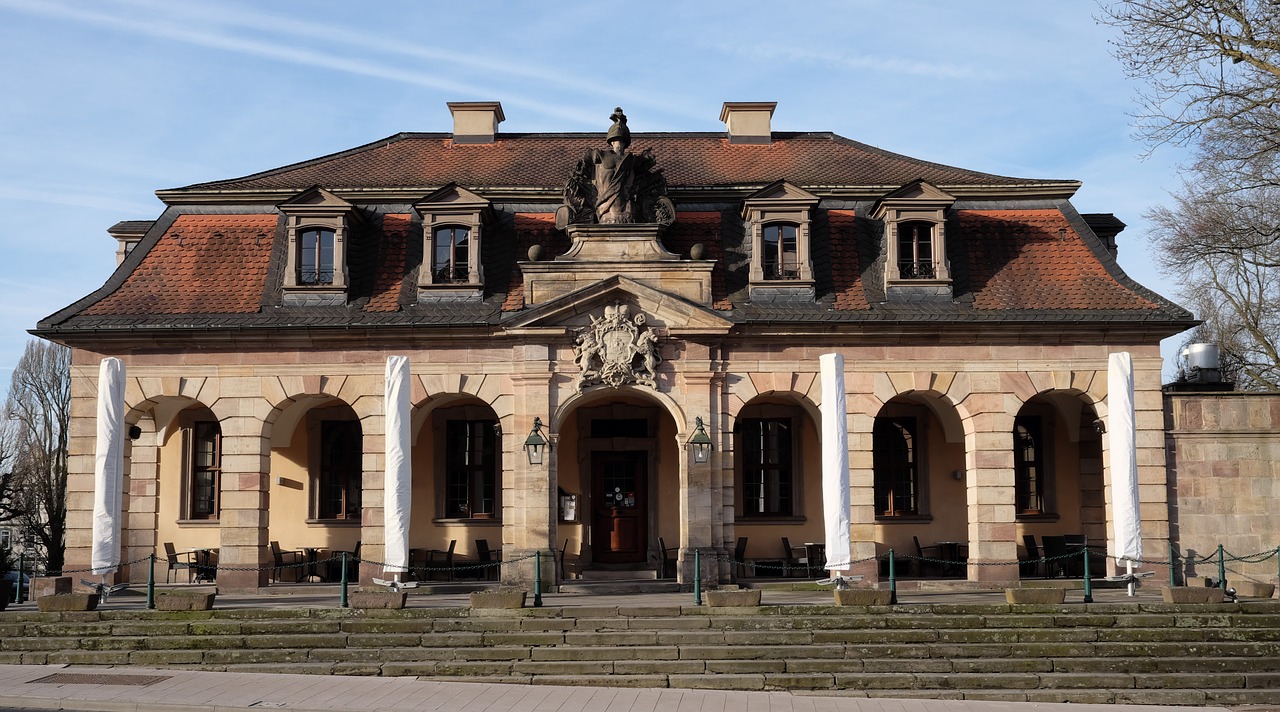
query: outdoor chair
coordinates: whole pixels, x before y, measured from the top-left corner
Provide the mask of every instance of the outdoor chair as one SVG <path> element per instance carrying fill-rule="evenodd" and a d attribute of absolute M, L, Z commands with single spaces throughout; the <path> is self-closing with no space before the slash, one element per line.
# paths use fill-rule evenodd
<path fill-rule="evenodd" d="M 663 537 L 658 537 L 658 544 L 659 566 L 658 577 L 664 579 L 677 577 L 678 548 L 674 547 L 670 548 L 666 547 Z"/>
<path fill-rule="evenodd" d="M 177 552 L 172 542 L 164 542 L 165 556 L 167 561 L 166 580 L 167 584 L 170 580 L 170 574 L 176 570 L 186 570 L 188 574 L 188 583 L 192 581 L 194 573 L 192 567 L 194 563 L 193 552 Z"/>
<path fill-rule="evenodd" d="M 941 571 L 943 565 L 935 561 L 926 561 L 926 559 L 942 559 L 942 546 L 936 545 L 922 546 L 919 541 L 918 536 L 913 535 L 912 539 L 916 553 L 916 557 L 913 568 L 914 572 L 917 577 L 926 577 L 931 568 Z"/>
<path fill-rule="evenodd" d="M 1054 578 L 1068 575 L 1069 571 L 1067 556 L 1070 552 L 1066 544 L 1065 537 L 1058 535 L 1047 535 L 1042 537 L 1044 556 L 1047 560 L 1045 564 L 1045 573 L 1047 577 Z"/>
<path fill-rule="evenodd" d="M 306 561 L 305 553 L 299 550 L 282 550 L 278 541 L 270 541 L 270 547 L 274 564 L 272 571 L 272 582 L 279 582 L 283 572 L 287 570 L 293 572 L 293 579 L 295 583 L 300 581 L 303 573 L 303 565 Z"/>
<path fill-rule="evenodd" d="M 361 541 L 357 540 L 353 549 L 349 551 L 343 550 L 330 550 L 326 558 L 331 559 L 326 565 L 326 579 L 330 581 L 339 581 L 342 567 L 342 555 L 346 553 L 347 575 L 348 582 L 358 579 L 358 563 L 361 546 Z"/>
<path fill-rule="evenodd" d="M 476 570 L 477 578 L 488 580 L 500 580 L 500 575 L 499 566 L 495 565 L 499 560 L 494 551 L 489 546 L 487 539 L 476 539 L 475 542 L 477 554 L 477 562 L 479 566 Z"/>
<path fill-rule="evenodd" d="M 793 572 L 798 572 L 802 576 L 809 576 L 809 562 L 807 548 L 803 546 L 793 547 L 789 541 L 788 537 L 781 537 L 784 555 L 783 577 L 793 576 Z"/>
<path fill-rule="evenodd" d="M 427 572 L 430 578 L 437 574 L 442 574 L 447 581 L 454 581 L 456 576 L 455 561 L 456 539 L 451 539 L 447 550 L 430 550 L 429 555 L 428 565 L 432 570 Z"/>
<path fill-rule="evenodd" d="M 754 568 L 745 558 L 748 540 L 748 537 L 743 536 L 738 538 L 735 547 L 733 557 L 733 563 L 736 577 L 743 578 L 754 575 Z"/>
<path fill-rule="evenodd" d="M 582 563 L 581 548 L 579 554 L 573 555 L 566 554 L 569 541 L 567 538 L 563 543 L 559 553 L 559 564 L 560 578 L 562 581 L 571 578 L 581 578 Z"/>
<path fill-rule="evenodd" d="M 1075 555 L 1075 558 L 1067 559 L 1065 567 L 1069 575 L 1073 577 L 1083 577 L 1083 552 L 1088 546 L 1087 536 L 1083 534 L 1067 534 L 1062 537 L 1068 553 Z"/>
<path fill-rule="evenodd" d="M 1041 557 L 1039 549 L 1036 543 L 1034 535 L 1026 534 L 1023 538 L 1026 551 L 1026 558 L 1021 560 L 1019 564 L 1020 571 L 1020 575 L 1026 577 L 1032 577 L 1040 574 L 1042 566 L 1039 560 Z"/>

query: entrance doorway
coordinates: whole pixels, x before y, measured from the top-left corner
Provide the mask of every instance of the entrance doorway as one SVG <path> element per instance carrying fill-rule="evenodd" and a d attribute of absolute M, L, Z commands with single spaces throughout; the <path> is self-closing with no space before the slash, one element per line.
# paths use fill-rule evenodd
<path fill-rule="evenodd" d="M 647 470 L 648 454 L 644 451 L 594 451 L 591 455 L 592 489 L 592 507 L 591 548 L 593 561 L 608 564 L 647 563 L 647 530 L 648 514 L 647 491 Z"/>

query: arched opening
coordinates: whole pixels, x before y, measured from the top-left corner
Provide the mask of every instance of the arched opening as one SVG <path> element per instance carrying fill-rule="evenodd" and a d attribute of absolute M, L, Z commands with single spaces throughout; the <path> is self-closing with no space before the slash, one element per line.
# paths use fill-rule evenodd
<path fill-rule="evenodd" d="M 959 419 L 953 407 L 938 397 L 923 392 L 898 395 L 885 404 L 875 418 L 872 435 L 874 491 L 874 511 L 877 539 L 881 546 L 913 557 L 901 573 L 921 577 L 963 577 L 967 558 L 968 515 L 963 434 L 958 428 L 948 426 Z"/>

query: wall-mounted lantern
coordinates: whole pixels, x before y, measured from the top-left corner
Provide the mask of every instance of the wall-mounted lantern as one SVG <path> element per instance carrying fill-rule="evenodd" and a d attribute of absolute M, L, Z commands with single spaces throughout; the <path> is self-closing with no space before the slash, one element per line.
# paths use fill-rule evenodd
<path fill-rule="evenodd" d="M 528 459 L 529 465 L 539 465 L 543 464 L 545 453 L 547 448 L 548 442 L 541 432 L 542 424 L 540 417 L 535 417 L 534 425 L 529 435 L 525 440 L 524 445 Z"/>
<path fill-rule="evenodd" d="M 702 418 L 699 416 L 695 418 L 695 431 L 687 443 L 693 462 L 699 464 L 709 462 L 710 453 L 713 449 L 713 444 L 706 432 Z"/>

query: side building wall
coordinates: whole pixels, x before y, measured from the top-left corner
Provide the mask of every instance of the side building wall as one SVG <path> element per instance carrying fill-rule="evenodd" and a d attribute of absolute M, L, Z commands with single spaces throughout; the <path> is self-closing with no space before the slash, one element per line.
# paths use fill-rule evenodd
<path fill-rule="evenodd" d="M 1216 548 L 1221 543 L 1226 553 L 1227 582 L 1245 580 L 1275 583 L 1280 565 L 1274 553 L 1280 545 L 1280 394 L 1226 392 L 1222 393 L 1169 393 L 1165 394 L 1166 437 L 1169 454 L 1169 500 L 1171 504 L 1171 539 L 1180 554 L 1188 559 L 1216 559 L 1206 562 L 1183 564 L 1180 573 L 1188 578 L 1217 577 Z M 1253 562 L 1230 560 L 1237 557 L 1263 558 L 1266 552 L 1274 552 L 1268 559 Z M 1163 554 L 1153 551 L 1146 558 L 1155 558 Z"/>

